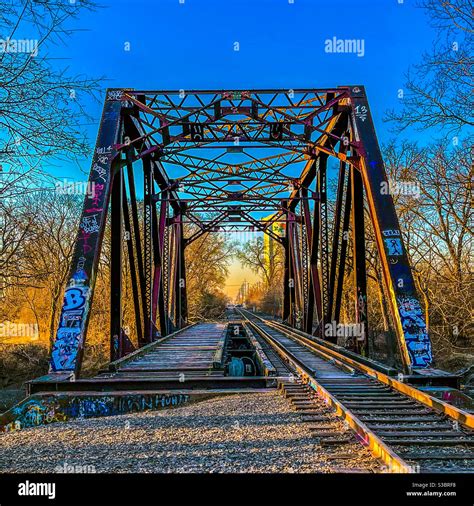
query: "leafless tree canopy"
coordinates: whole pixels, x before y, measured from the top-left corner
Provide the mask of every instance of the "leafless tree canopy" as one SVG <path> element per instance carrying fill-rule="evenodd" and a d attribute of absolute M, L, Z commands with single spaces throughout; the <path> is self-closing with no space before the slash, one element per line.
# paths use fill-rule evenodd
<path fill-rule="evenodd" d="M 474 127 L 474 97 L 472 90 L 474 43 L 474 24 L 472 12 L 473 6 L 469 0 L 423 0 L 421 4 L 438 35 L 431 49 L 424 53 L 422 61 L 408 70 L 405 84 L 403 88 L 402 111 L 390 111 L 387 116 L 392 120 L 396 130 L 401 131 L 412 125 L 420 130 L 431 126 L 446 134 L 458 133 L 466 127 Z"/>
<path fill-rule="evenodd" d="M 68 68 L 59 66 L 57 61 L 52 62 L 55 46 L 63 43 L 74 31 L 69 27 L 82 10 L 95 8 L 91 1 L 65 2 L 0 0 L 0 22 L 1 32 L 5 38 L 0 58 L 0 150 L 11 167 L 29 167 L 42 166 L 53 156 L 60 156 L 67 153 L 68 157 L 82 156 L 88 153 L 88 144 L 84 134 L 83 124 L 91 119 L 83 105 L 85 98 L 96 97 L 99 90 L 99 81 L 82 75 L 70 75 Z"/>

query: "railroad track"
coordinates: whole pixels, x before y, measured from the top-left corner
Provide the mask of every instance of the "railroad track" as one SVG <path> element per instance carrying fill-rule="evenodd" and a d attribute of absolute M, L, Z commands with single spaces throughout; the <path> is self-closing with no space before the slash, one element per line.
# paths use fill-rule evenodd
<path fill-rule="evenodd" d="M 345 356 L 317 340 L 274 321 L 265 320 L 247 311 L 239 311 L 248 326 L 278 354 L 279 358 L 295 371 L 302 383 L 294 386 L 285 382 L 280 386 L 288 393 L 301 396 L 302 406 L 308 400 L 303 397 L 308 395 L 307 387 L 311 388 L 347 422 L 361 442 L 369 447 L 375 456 L 382 459 L 390 471 L 399 472 L 474 472 L 474 416 L 384 374 L 366 365 Z"/>
<path fill-rule="evenodd" d="M 280 381 L 279 385 L 279 389 L 282 393 L 290 402 L 292 406 L 300 416 L 301 422 L 306 424 L 306 428 L 310 431 L 313 438 L 316 438 L 321 446 L 328 446 L 334 448 L 338 448 L 349 443 L 357 443 L 353 433 L 348 430 L 341 429 L 340 424 L 335 423 L 337 420 L 334 415 L 334 411 L 328 406 L 322 405 L 316 392 L 309 386 L 298 378 L 291 381 Z"/>

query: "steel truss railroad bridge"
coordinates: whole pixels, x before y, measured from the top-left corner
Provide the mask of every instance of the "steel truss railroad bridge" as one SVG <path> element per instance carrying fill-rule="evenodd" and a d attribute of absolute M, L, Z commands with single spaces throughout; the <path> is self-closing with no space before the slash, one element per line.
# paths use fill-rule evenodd
<path fill-rule="evenodd" d="M 130 272 L 138 346 L 142 347 L 187 325 L 186 247 L 205 234 L 231 230 L 259 230 L 284 247 L 283 322 L 330 341 L 323 331 L 326 322 L 339 322 L 348 244 L 348 232 L 352 230 L 351 240 L 357 321 L 366 330 L 356 351 L 364 353 L 367 337 L 366 252 L 363 202 L 367 201 L 398 343 L 406 373 L 431 371 L 432 361 L 431 347 L 391 195 L 380 190 L 387 179 L 364 86 L 342 86 L 331 89 L 170 91 L 108 89 L 88 181 L 94 191 L 85 197 L 60 319 L 50 360 L 50 376 L 79 375 L 104 235 L 110 209 L 111 263 L 111 311 L 110 316 L 111 362 L 134 350 L 124 328 L 122 310 L 122 269 L 126 260 Z M 330 160 L 335 159 L 338 181 L 333 223 L 329 225 L 327 175 Z M 274 233 L 275 223 L 283 224 L 284 236 Z M 139 213 L 138 195 L 143 189 L 143 213 Z"/>
<path fill-rule="evenodd" d="M 461 378 L 433 369 L 430 344 L 391 195 L 381 189 L 388 182 L 363 86 L 345 86 L 332 89 L 233 91 L 140 91 L 125 89 L 108 89 L 89 179 L 91 194 L 85 198 L 48 374 L 27 383 L 27 398 L 0 416 L 0 433 L 59 421 L 175 407 L 214 395 L 279 387 L 321 443 L 340 446 L 349 441 L 331 417 L 334 413 L 345 420 L 357 437 L 392 472 L 474 470 L 474 420 L 472 400 L 457 389 Z M 283 323 L 239 308 L 227 312 L 228 322 L 187 322 L 186 247 L 205 234 L 251 228 L 266 234 L 284 250 Z M 366 231 L 371 227 L 363 221 L 368 208 L 403 366 L 396 368 L 367 356 Z M 110 231 L 110 364 L 92 378 L 79 378 L 103 240 Z M 348 351 L 325 333 L 326 324 L 340 321 L 341 301 L 349 285 L 356 306 L 356 322 L 363 330 L 358 346 Z M 127 334 L 122 311 L 124 270 L 132 290 L 137 350 Z M 330 174 L 335 173 L 338 179 L 334 209 L 328 197 Z M 354 283 L 344 282 L 345 269 L 350 258 Z M 278 223 L 285 234 L 275 232 Z"/>

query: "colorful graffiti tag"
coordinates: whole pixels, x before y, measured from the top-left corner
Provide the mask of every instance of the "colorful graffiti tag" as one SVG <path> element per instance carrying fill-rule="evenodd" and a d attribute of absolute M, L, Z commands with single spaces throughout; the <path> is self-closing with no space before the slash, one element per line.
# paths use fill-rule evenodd
<path fill-rule="evenodd" d="M 384 236 L 384 241 L 385 247 L 389 256 L 399 256 L 403 255 L 403 246 L 400 237 L 400 231 L 393 229 L 394 230 L 389 229 L 382 232 Z"/>
<path fill-rule="evenodd" d="M 111 416 L 144 411 L 172 408 L 180 406 L 188 402 L 192 396 L 182 393 L 174 394 L 140 394 L 118 395 L 82 396 L 73 396 L 62 394 L 27 399 L 22 403 L 0 417 L 0 432 L 8 432 L 76 418 L 87 418 L 105 416 Z"/>
<path fill-rule="evenodd" d="M 81 326 L 84 313 L 87 309 L 89 301 L 89 290 L 87 286 L 80 286 L 81 280 L 76 277 L 72 278 L 74 283 L 65 290 L 63 309 L 60 319 L 60 324 L 57 333 L 56 340 L 53 347 L 51 360 L 57 366 L 55 370 L 74 370 L 74 352 L 77 348 L 79 343 L 81 332 Z"/>
<path fill-rule="evenodd" d="M 400 296 L 397 298 L 398 302 L 399 311 L 407 349 L 414 367 L 426 367 L 432 363 L 432 356 L 431 343 L 428 337 L 422 309 L 419 302 L 416 298 L 408 296 Z"/>
<path fill-rule="evenodd" d="M 92 163 L 92 168 L 89 180 L 89 187 L 93 188 L 93 192 L 86 197 L 77 235 L 71 271 L 65 292 L 61 315 L 51 356 L 50 367 L 50 372 L 57 372 L 66 371 L 77 372 L 78 362 L 83 344 L 85 330 L 89 316 L 91 295 L 94 287 L 98 258 L 96 254 L 103 232 L 106 211 L 112 176 L 112 164 L 117 152 L 115 148 L 117 134 L 119 127 L 122 92 L 112 90 L 108 94 L 102 117 L 101 127 Z"/>
<path fill-rule="evenodd" d="M 24 428 L 33 427 L 58 421 L 64 421 L 68 418 L 60 410 L 60 405 L 53 400 L 43 401 L 39 399 L 31 399 L 11 409 L 11 411 L 14 419 L 3 427 L 3 431 L 8 432 Z"/>
<path fill-rule="evenodd" d="M 403 331 L 403 337 L 406 349 L 410 359 L 411 366 L 415 368 L 422 368 L 429 367 L 432 362 L 432 356 L 431 343 L 427 331 L 422 309 L 417 297 L 412 275 L 405 254 L 400 231 L 395 229 L 382 230 L 384 243 L 389 263 L 391 278 L 393 280 L 401 326 Z"/>

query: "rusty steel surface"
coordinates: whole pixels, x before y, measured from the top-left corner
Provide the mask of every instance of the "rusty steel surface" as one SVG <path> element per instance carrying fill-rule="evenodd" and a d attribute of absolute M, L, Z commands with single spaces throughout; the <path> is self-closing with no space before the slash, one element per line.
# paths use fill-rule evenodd
<path fill-rule="evenodd" d="M 405 373 L 432 368 L 431 346 L 391 194 L 380 191 L 387 178 L 364 86 L 358 85 L 308 89 L 224 90 L 139 90 L 127 88 L 108 89 L 88 181 L 96 190 L 93 197 L 85 196 L 59 320 L 50 359 L 51 381 L 68 373 L 71 379 L 80 377 L 98 265 L 107 224 L 106 215 L 111 211 L 110 351 L 111 363 L 187 325 L 188 321 L 186 247 L 207 234 L 246 230 L 263 232 L 284 249 L 283 320 L 289 325 L 327 339 L 326 326 L 332 322 L 339 323 L 345 264 L 350 255 L 356 271 L 355 287 L 350 296 L 357 302 L 355 320 L 362 329 L 359 338 L 351 344 L 353 351 L 365 356 L 369 353 L 364 230 L 364 207 L 366 202 L 374 233 L 395 332 L 390 338 L 392 347 L 398 347 L 401 367 Z M 338 193 L 332 228 L 328 196 L 329 161 L 338 165 Z M 123 310 L 123 268 L 128 262 L 133 308 L 126 323 Z M 355 227 L 351 256 L 345 243 L 350 220 Z"/>

